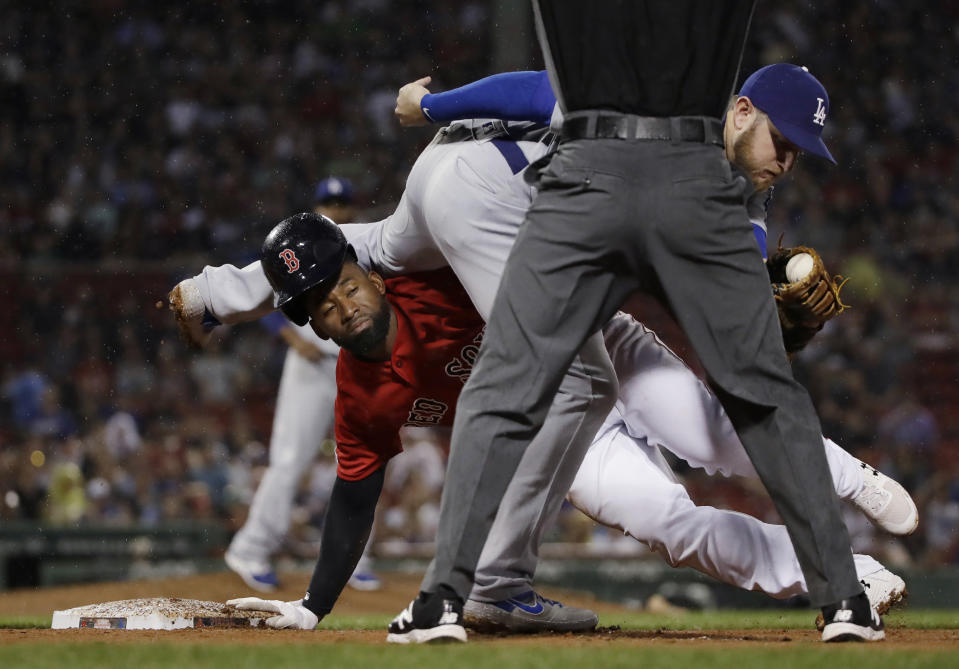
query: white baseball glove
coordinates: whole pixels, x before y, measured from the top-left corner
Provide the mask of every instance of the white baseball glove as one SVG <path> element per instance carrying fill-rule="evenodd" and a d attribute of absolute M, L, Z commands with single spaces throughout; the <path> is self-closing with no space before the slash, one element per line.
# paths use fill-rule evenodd
<path fill-rule="evenodd" d="M 277 629 L 291 629 L 314 630 L 320 619 L 311 611 L 302 605 L 302 600 L 286 602 L 278 600 L 266 600 L 256 597 L 244 597 L 229 600 L 225 603 L 242 610 L 260 611 L 279 614 L 266 619 L 266 623 L 269 627 Z"/>

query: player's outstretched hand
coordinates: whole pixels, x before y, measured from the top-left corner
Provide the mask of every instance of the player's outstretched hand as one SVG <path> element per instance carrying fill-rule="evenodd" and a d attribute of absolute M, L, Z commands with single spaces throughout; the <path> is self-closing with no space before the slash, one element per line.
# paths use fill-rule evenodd
<path fill-rule="evenodd" d="M 168 296 L 169 307 L 173 314 L 182 339 L 186 343 L 195 348 L 203 348 L 209 341 L 212 329 L 219 322 L 207 316 L 204 303 L 195 281 L 191 278 L 182 281 L 174 287 Z"/>
<path fill-rule="evenodd" d="M 403 86 L 399 89 L 394 113 L 402 126 L 407 127 L 429 125 L 429 120 L 423 113 L 421 106 L 422 98 L 430 92 L 426 87 L 431 83 L 431 76 L 427 76 Z"/>
<path fill-rule="evenodd" d="M 311 611 L 302 606 L 302 599 L 289 602 L 285 602 L 278 600 L 266 600 L 256 597 L 245 597 L 229 600 L 225 603 L 241 610 L 258 611 L 278 614 L 267 619 L 266 623 L 269 627 L 279 629 L 291 629 L 314 630 L 320 619 Z"/>

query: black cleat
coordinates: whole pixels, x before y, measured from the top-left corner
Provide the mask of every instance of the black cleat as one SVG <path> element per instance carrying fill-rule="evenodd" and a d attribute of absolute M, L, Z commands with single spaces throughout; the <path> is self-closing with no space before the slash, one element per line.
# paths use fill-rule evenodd
<path fill-rule="evenodd" d="M 871 607 L 867 595 L 863 593 L 856 596 L 822 608 L 825 625 L 822 632 L 822 640 L 826 642 L 867 641 L 878 641 L 885 638 L 884 626 L 878 613 Z"/>
<path fill-rule="evenodd" d="M 463 603 L 459 598 L 435 593 L 422 593 L 389 624 L 387 642 L 404 644 L 436 642 L 467 641 L 467 635 L 463 623 Z"/>

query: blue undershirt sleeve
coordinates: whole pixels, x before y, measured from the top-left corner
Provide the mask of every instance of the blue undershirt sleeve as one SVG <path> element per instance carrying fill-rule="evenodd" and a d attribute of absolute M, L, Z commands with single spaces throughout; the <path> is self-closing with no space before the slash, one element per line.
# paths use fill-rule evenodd
<path fill-rule="evenodd" d="M 768 259 L 767 244 L 767 233 L 766 229 L 754 222 L 753 225 L 753 229 L 756 240 L 764 260 Z"/>
<path fill-rule="evenodd" d="M 421 107 L 426 117 L 433 122 L 472 118 L 493 118 L 506 120 L 527 121 L 548 124 L 556 102 L 546 71 L 523 71 L 497 74 L 449 91 L 426 95 L 421 102 Z"/>
<path fill-rule="evenodd" d="M 290 321 L 288 321 L 281 311 L 274 311 L 260 319 L 261 325 L 269 332 L 273 335 L 279 335 L 279 333 L 283 328 L 291 325 Z"/>
<path fill-rule="evenodd" d="M 749 218 L 753 225 L 754 234 L 758 245 L 764 260 L 768 259 L 767 244 L 767 222 L 768 211 L 773 195 L 774 190 L 771 186 L 768 190 L 762 191 L 757 191 L 751 194 L 747 200 L 746 207 Z"/>

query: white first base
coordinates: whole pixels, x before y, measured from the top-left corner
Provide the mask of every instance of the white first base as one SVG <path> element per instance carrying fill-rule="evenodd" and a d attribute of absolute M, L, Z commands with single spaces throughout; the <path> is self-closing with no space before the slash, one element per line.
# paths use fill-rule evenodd
<path fill-rule="evenodd" d="M 261 626 L 264 614 L 238 610 L 231 606 L 218 602 L 173 598 L 149 598 L 143 599 L 124 600 L 83 606 L 53 612 L 51 629 L 75 629 L 79 628 L 96 629 L 163 630 L 219 627 L 244 628 Z"/>

